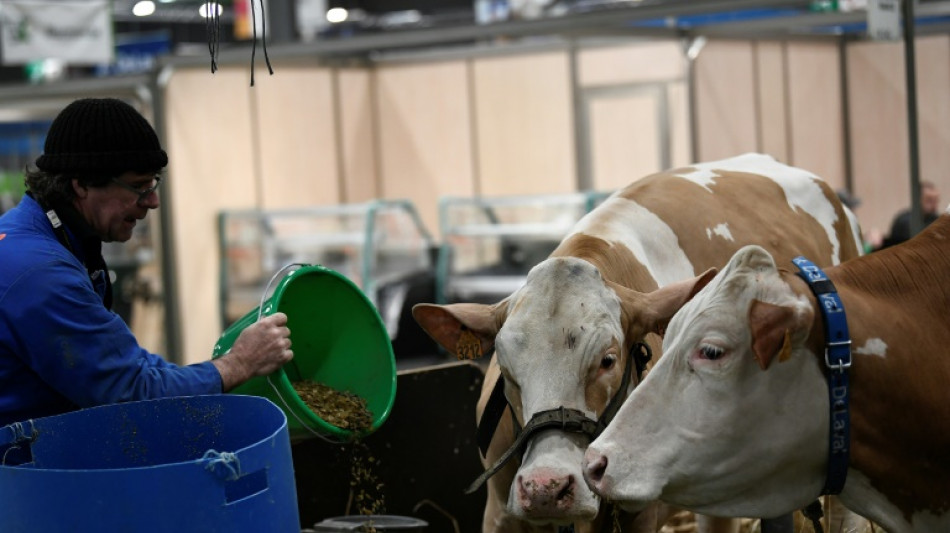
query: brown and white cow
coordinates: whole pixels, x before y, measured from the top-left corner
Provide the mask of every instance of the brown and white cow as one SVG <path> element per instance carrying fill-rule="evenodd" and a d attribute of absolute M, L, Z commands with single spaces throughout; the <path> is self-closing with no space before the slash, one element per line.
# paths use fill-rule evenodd
<path fill-rule="evenodd" d="M 830 435 L 850 435 L 850 442 L 834 440 L 851 453 L 840 499 L 850 509 L 882 525 L 889 533 L 950 531 L 950 302 L 950 213 L 945 213 L 912 241 L 823 270 L 841 298 L 831 309 L 843 307 L 853 361 L 848 371 L 850 424 L 830 429 L 830 420 L 841 421 L 840 409 L 830 415 L 829 381 L 835 384 L 835 404 L 845 396 L 841 381 L 825 366 L 826 338 L 823 313 L 813 293 L 787 258 L 776 258 L 760 247 L 746 247 L 671 320 L 663 343 L 664 355 L 628 399 L 610 425 L 587 449 L 585 472 L 592 487 L 605 498 L 623 501 L 626 508 L 637 509 L 656 499 L 702 512 L 733 516 L 771 516 L 804 506 L 821 492 L 829 467 Z M 844 332 L 832 322 L 831 332 Z"/>
<path fill-rule="evenodd" d="M 478 418 L 500 375 L 504 376 L 505 396 L 521 427 L 539 414 L 563 407 L 597 421 L 619 389 L 631 363 L 628 353 L 653 330 L 663 325 L 690 296 L 686 284 L 677 284 L 713 267 L 722 267 L 737 250 L 746 244 L 760 244 L 784 261 L 804 252 L 824 267 L 858 256 L 858 228 L 831 188 L 814 174 L 779 163 L 767 155 L 748 154 L 721 161 L 697 164 L 648 176 L 615 193 L 581 220 L 548 258 L 531 269 L 523 287 L 494 305 L 463 303 L 445 305 L 417 304 L 412 314 L 427 333 L 451 353 L 478 357 L 494 350 L 479 404 Z M 547 524 L 575 524 L 578 532 L 605 518 L 599 498 L 584 483 L 581 460 L 592 436 L 549 429 L 532 434 L 521 454 L 490 479 L 483 528 L 485 532 L 553 531 Z M 483 463 L 492 465 L 515 441 L 512 419 L 506 410 Z M 656 298 L 652 292 L 662 286 L 679 286 L 685 291 Z M 659 337 L 645 339 L 659 356 Z"/>

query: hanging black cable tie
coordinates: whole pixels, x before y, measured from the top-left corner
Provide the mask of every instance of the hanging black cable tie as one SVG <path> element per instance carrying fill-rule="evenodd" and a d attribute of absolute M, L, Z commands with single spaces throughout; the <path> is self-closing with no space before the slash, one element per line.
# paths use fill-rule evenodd
<path fill-rule="evenodd" d="M 250 85 L 254 87 L 254 72 L 257 40 L 256 23 L 256 15 L 254 7 L 253 0 L 251 0 L 252 23 L 253 25 L 253 40 L 251 64 L 251 74 Z M 266 25 L 265 12 L 263 0 L 259 0 L 262 24 L 262 45 L 266 62 L 270 75 L 273 75 L 273 69 L 270 63 L 266 47 Z"/>
<path fill-rule="evenodd" d="M 215 73 L 217 69 L 217 59 L 219 47 L 219 20 L 216 8 L 214 14 L 208 13 L 205 19 L 206 25 L 206 33 L 211 61 L 211 72 Z M 206 3 L 206 9 L 212 9 L 213 3 Z"/>
<path fill-rule="evenodd" d="M 261 8 L 262 28 L 262 48 L 264 53 L 265 59 L 270 75 L 273 75 L 273 69 L 270 64 L 269 57 L 266 46 L 266 24 L 264 4 L 264 0 L 259 0 Z"/>
<path fill-rule="evenodd" d="M 254 80 L 255 60 L 257 40 L 256 23 L 256 9 L 255 11 L 253 0 L 249 0 L 249 7 L 251 12 L 252 36 L 252 50 L 251 63 L 250 82 L 250 86 L 254 87 Z"/>

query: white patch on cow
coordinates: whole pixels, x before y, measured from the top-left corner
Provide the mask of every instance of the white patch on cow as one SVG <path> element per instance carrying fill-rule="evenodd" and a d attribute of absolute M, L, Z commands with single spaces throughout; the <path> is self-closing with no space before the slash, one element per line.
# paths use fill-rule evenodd
<path fill-rule="evenodd" d="M 856 216 L 851 209 L 845 205 L 841 205 L 848 218 L 852 233 L 853 239 L 857 246 L 859 255 L 864 255 L 863 240 L 860 229 L 860 224 Z"/>
<path fill-rule="evenodd" d="M 780 173 L 784 173 L 786 168 L 791 168 L 783 165 L 770 156 L 756 153 L 749 153 L 718 161 L 699 163 L 686 167 L 692 171 L 681 173 L 674 173 L 674 175 L 691 181 L 703 187 L 712 194 L 710 186 L 714 184 L 721 171 L 743 172 L 753 174 L 771 176 L 777 169 Z"/>
<path fill-rule="evenodd" d="M 803 210 L 817 220 L 825 230 L 832 246 L 831 262 L 836 265 L 840 263 L 841 248 L 833 224 L 838 218 L 833 205 L 826 199 L 817 182 L 822 179 L 805 170 L 780 163 L 770 156 L 756 153 L 749 153 L 715 162 L 698 163 L 690 167 L 691 171 L 674 175 L 692 181 L 712 192 L 711 187 L 720 171 L 740 172 L 765 176 L 771 179 L 784 189 L 790 208 Z"/>
<path fill-rule="evenodd" d="M 606 199 L 597 210 L 598 217 L 584 216 L 574 228 L 572 234 L 584 234 L 598 237 L 614 244 L 621 244 L 627 247 L 644 266 L 661 287 L 696 275 L 693 266 L 678 243 L 678 239 L 672 228 L 656 215 L 635 201 L 617 196 Z"/>
<path fill-rule="evenodd" d="M 848 509 L 866 509 L 865 515 L 867 519 L 875 523 L 880 531 L 900 531 L 929 532 L 947 531 L 947 518 L 943 516 L 938 516 L 928 511 L 918 510 L 912 514 L 909 521 L 905 520 L 904 511 L 896 506 L 885 496 L 881 493 L 864 473 L 854 468 L 849 468 L 847 474 L 847 480 L 844 490 L 839 497 L 842 504 Z"/>
<path fill-rule="evenodd" d="M 887 345 L 881 338 L 871 338 L 866 341 L 864 345 L 855 349 L 855 354 L 872 355 L 886 357 Z"/>
<path fill-rule="evenodd" d="M 712 240 L 713 235 L 716 235 L 730 241 L 734 241 L 735 240 L 732 235 L 727 223 L 722 223 L 712 228 L 707 228 L 706 232 L 709 239 Z"/>

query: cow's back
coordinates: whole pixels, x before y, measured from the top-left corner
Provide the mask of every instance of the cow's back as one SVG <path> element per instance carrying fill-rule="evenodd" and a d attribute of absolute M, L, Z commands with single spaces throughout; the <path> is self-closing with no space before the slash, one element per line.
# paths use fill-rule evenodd
<path fill-rule="evenodd" d="M 693 276 L 712 267 L 721 267 L 743 245 L 758 244 L 773 254 L 778 264 L 788 264 L 796 255 L 805 255 L 821 266 L 831 266 L 860 255 L 859 230 L 831 187 L 815 175 L 777 162 L 769 156 L 748 154 L 733 159 L 670 170 L 638 180 L 610 197 L 578 223 L 552 256 L 577 255 L 594 260 L 608 278 L 635 289 L 645 291 Z"/>

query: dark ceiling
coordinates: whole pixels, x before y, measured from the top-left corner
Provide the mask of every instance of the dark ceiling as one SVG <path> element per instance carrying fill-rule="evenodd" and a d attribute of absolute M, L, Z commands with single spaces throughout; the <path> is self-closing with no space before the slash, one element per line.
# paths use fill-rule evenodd
<path fill-rule="evenodd" d="M 298 31 L 295 0 L 273 0 L 268 3 L 266 23 L 266 41 L 271 50 L 283 49 L 292 55 L 332 55 L 365 56 L 376 52 L 441 47 L 503 38 L 508 40 L 544 36 L 576 37 L 597 36 L 693 36 L 700 35 L 742 38 L 844 37 L 857 39 L 866 38 L 867 15 L 865 11 L 840 12 L 816 10 L 814 0 L 557 0 L 550 3 L 561 9 L 561 16 L 548 16 L 533 20 L 523 20 L 513 17 L 506 21 L 483 25 L 474 24 L 474 0 L 327 0 L 327 7 L 344 7 L 361 10 L 367 15 L 360 21 L 328 26 L 319 33 L 315 41 L 304 42 Z M 231 48 L 239 52 L 251 42 L 234 36 L 235 0 L 223 0 L 224 9 L 215 28 L 197 14 L 203 0 L 156 1 L 156 12 L 147 18 L 132 15 L 133 0 L 114 0 L 114 25 L 117 43 L 124 38 L 158 33 L 168 37 L 169 53 L 175 56 L 207 57 L 209 36 L 215 30 L 223 55 Z M 918 33 L 950 33 L 950 0 L 919 0 L 914 4 Z M 413 23 L 402 25 L 383 24 L 388 14 L 403 12 L 412 8 L 423 15 Z M 23 68 L 5 67 L 0 70 L 0 82 L 23 80 Z M 69 77 L 85 75 L 90 69 L 72 68 Z"/>

